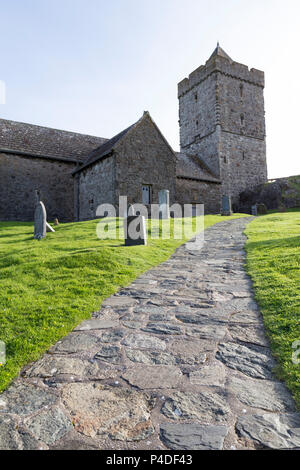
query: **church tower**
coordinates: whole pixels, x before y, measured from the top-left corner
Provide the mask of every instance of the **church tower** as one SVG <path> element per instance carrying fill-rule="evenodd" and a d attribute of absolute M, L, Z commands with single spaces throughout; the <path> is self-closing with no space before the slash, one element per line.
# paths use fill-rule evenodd
<path fill-rule="evenodd" d="M 193 72 L 178 84 L 180 137 L 181 152 L 199 157 L 213 174 L 221 180 L 223 194 L 231 195 L 233 203 L 237 204 L 240 192 L 267 181 L 264 94 L 264 72 L 254 69 L 249 70 L 247 66 L 234 62 L 218 44 L 216 49 L 206 63 Z"/>

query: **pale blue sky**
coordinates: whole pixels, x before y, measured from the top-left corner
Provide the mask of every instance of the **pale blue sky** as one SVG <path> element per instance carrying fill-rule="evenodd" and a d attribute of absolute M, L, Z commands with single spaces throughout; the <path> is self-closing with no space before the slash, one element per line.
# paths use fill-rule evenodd
<path fill-rule="evenodd" d="M 1 56 L 0 79 L 6 82 L 6 104 L 0 106 L 0 117 L 106 137 L 110 137 L 137 120 L 145 109 L 149 111 L 175 150 L 179 147 L 177 83 L 209 58 L 219 39 L 221 45 L 234 60 L 266 72 L 266 110 L 269 177 L 277 177 L 300 173 L 298 137 L 299 104 L 300 46 L 300 0 L 150 0 L 0 0 L 1 27 L 0 32 Z"/>

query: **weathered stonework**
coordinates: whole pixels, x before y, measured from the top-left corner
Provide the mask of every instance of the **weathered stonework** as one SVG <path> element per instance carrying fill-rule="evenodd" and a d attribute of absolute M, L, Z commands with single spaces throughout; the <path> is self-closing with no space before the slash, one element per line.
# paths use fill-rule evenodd
<path fill-rule="evenodd" d="M 176 158 L 175 154 L 169 145 L 164 139 L 148 114 L 146 114 L 139 124 L 134 128 L 134 132 L 129 132 L 118 147 L 116 157 L 116 190 L 119 195 L 128 195 L 128 204 L 142 203 L 142 185 L 151 185 L 151 201 L 154 205 L 159 203 L 158 196 L 159 191 L 166 189 L 170 191 L 170 204 L 175 203 L 176 181 L 175 183 L 176 167 Z"/>
<path fill-rule="evenodd" d="M 204 204 L 205 209 L 205 213 L 219 213 L 221 204 L 221 184 L 214 184 L 206 182 L 199 181 L 182 177 L 176 179 L 176 186 L 177 202 L 182 205 L 187 204 L 195 203 L 196 204 Z"/>
<path fill-rule="evenodd" d="M 232 61 L 228 55 L 218 46 L 214 53 L 204 66 L 198 68 L 178 85 L 181 152 L 197 155 L 222 182 L 222 193 L 231 195 L 234 205 L 238 203 L 239 194 L 246 189 L 254 188 L 257 184 L 267 181 L 264 98 L 263 94 L 264 86 L 264 73 L 255 69 L 249 70 L 247 66 Z"/>
<path fill-rule="evenodd" d="M 76 164 L 71 162 L 56 161 L 52 160 L 33 157 L 25 157 L 0 153 L 0 220 L 32 221 L 34 219 L 35 197 L 34 189 L 39 189 L 43 201 L 47 209 L 48 220 L 53 220 L 57 217 L 60 221 L 72 221 L 74 218 L 74 195 L 73 182 L 71 172 L 76 168 Z"/>
<path fill-rule="evenodd" d="M 49 221 L 57 218 L 62 221 L 74 221 L 74 185 L 72 174 L 78 164 L 84 161 L 88 153 L 96 147 L 104 143 L 107 139 L 17 122 L 0 119 L 0 220 L 33 221 L 34 215 L 35 198 L 34 191 L 38 189 L 46 208 Z"/>

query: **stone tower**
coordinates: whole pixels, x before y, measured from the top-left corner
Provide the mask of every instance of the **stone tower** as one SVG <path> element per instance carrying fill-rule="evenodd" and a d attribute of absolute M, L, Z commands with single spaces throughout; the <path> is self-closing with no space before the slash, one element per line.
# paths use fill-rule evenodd
<path fill-rule="evenodd" d="M 264 97 L 264 72 L 254 69 L 249 70 L 247 66 L 234 62 L 218 44 L 216 49 L 205 65 L 201 66 L 178 84 L 180 137 L 181 152 L 198 156 L 222 182 L 222 193 L 231 196 L 233 201 L 237 205 L 239 193 L 267 181 Z"/>

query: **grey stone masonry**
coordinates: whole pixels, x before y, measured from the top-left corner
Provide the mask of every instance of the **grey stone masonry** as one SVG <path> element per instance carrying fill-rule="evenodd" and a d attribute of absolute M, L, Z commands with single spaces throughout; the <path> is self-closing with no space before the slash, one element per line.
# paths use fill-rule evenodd
<path fill-rule="evenodd" d="M 204 246 L 201 251 L 189 251 L 187 245 L 181 246 L 169 260 L 145 273 L 128 286 L 104 301 L 99 311 L 54 346 L 38 361 L 26 367 L 18 378 L 0 397 L 0 449 L 76 449 L 143 450 L 300 449 L 300 417 L 288 389 L 272 375 L 275 363 L 265 336 L 262 318 L 254 298 L 250 280 L 244 270 L 245 259 L 243 230 L 251 218 L 242 218 L 219 223 L 206 230 Z"/>
<path fill-rule="evenodd" d="M 211 57 L 207 62 L 192 73 L 178 85 L 181 152 L 192 153 L 198 156 L 222 182 L 222 192 L 231 195 L 234 204 L 237 204 L 239 194 L 246 189 L 250 189 L 267 180 L 264 97 L 264 72 L 254 69 L 249 70 L 247 66 L 235 62 L 218 46 Z"/>

